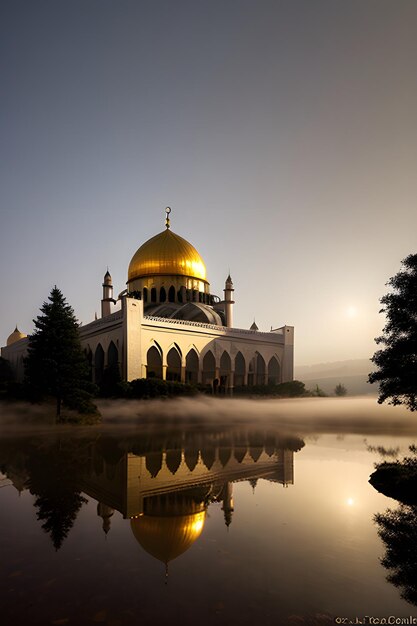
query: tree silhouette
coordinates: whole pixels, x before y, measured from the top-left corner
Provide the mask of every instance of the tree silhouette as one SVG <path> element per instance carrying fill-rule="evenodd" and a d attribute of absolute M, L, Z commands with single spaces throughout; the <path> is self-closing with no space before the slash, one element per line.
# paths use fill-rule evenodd
<path fill-rule="evenodd" d="M 338 386 L 337 384 L 334 391 L 336 396 L 341 397 L 346 396 L 347 392 L 347 390 L 345 386 L 343 384 L 339 383 Z"/>
<path fill-rule="evenodd" d="M 385 400 L 394 405 L 404 404 L 412 411 L 417 410 L 417 254 L 412 254 L 402 261 L 403 269 L 389 280 L 387 284 L 392 290 L 381 298 L 383 308 L 379 311 L 386 314 L 387 322 L 383 330 L 383 335 L 375 339 L 376 343 L 384 345 L 384 349 L 378 350 L 370 360 L 380 369 L 369 374 L 368 383 L 379 383 L 379 391 L 378 402 L 382 404 Z"/>
<path fill-rule="evenodd" d="M 390 571 L 387 580 L 400 589 L 402 598 L 417 606 L 417 505 L 410 506 L 402 504 L 398 509 L 393 510 L 389 509 L 383 514 L 376 514 L 374 519 L 378 527 L 378 533 L 386 546 L 386 553 L 381 562 L 384 567 Z"/>
<path fill-rule="evenodd" d="M 88 380 L 89 368 L 87 359 L 82 350 L 78 332 L 78 323 L 72 308 L 68 305 L 60 290 L 55 286 L 51 291 L 48 301 L 44 303 L 40 311 L 44 314 L 39 316 L 34 320 L 35 331 L 29 338 L 28 355 L 25 365 L 26 379 L 30 387 L 39 395 L 50 394 L 56 398 L 56 416 L 60 418 L 62 400 L 71 408 L 75 408 L 83 412 L 95 412 L 95 407 L 91 401 L 91 393 L 92 387 Z"/>
<path fill-rule="evenodd" d="M 80 469 L 84 464 L 83 455 L 83 443 L 74 441 L 58 441 L 51 446 L 32 449 L 29 456 L 27 466 L 30 477 L 29 482 L 30 492 L 37 497 L 33 505 L 37 508 L 37 519 L 43 522 L 42 529 L 49 534 L 55 549 L 59 549 L 72 528 L 82 504 L 87 502 L 80 492 L 76 485 Z"/>

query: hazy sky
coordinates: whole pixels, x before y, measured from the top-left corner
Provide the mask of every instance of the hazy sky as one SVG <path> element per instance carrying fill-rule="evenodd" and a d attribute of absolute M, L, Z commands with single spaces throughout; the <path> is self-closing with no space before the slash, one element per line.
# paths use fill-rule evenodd
<path fill-rule="evenodd" d="M 139 245 L 164 228 L 164 207 L 172 206 L 172 230 L 192 242 L 205 260 L 212 292 L 221 295 L 229 268 L 235 284 L 235 325 L 247 329 L 255 318 L 261 331 L 286 324 L 295 325 L 296 364 L 371 356 L 384 320 L 378 312 L 387 279 L 399 270 L 401 260 L 417 248 L 417 0 L 3 0 L 0 6 L 0 234 L 1 292 L 0 345 L 17 324 L 26 333 L 54 284 L 61 289 L 83 324 L 91 321 L 100 308 L 103 275 L 109 265 L 117 294 L 125 287 L 128 263 Z"/>

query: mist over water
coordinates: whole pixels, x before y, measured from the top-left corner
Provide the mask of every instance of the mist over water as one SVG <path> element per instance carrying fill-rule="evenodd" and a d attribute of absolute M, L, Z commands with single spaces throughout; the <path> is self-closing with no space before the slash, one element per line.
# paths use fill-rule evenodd
<path fill-rule="evenodd" d="M 36 429 L 56 431 L 69 430 L 75 433 L 90 430 L 136 429 L 146 426 L 151 427 L 166 423 L 181 425 L 191 424 L 195 426 L 216 423 L 220 425 L 236 425 L 240 424 L 269 425 L 302 435 L 315 432 L 373 434 L 417 435 L 417 414 L 413 414 L 401 406 L 379 405 L 374 397 L 278 399 L 241 399 L 200 396 L 196 398 L 183 398 L 140 401 L 124 400 L 101 400 L 97 402 L 102 418 L 102 423 L 96 426 L 55 425 L 51 408 L 38 405 L 31 406 L 23 404 L 4 405 L 0 407 L 0 424 L 3 434 L 15 432 L 17 425 L 19 432 Z"/>
<path fill-rule="evenodd" d="M 99 404 L 104 424 L 138 424 L 165 421 L 203 423 L 217 421 L 222 424 L 257 423 L 261 425 L 272 425 L 296 431 L 311 432 L 311 431 L 369 433 L 388 433 L 392 432 L 405 434 L 417 432 L 417 415 L 412 414 L 403 407 L 395 407 L 387 405 L 378 405 L 374 397 L 337 398 L 267 399 L 220 399 L 208 397 L 182 398 L 170 401 L 162 400 L 135 403 L 121 402 Z"/>

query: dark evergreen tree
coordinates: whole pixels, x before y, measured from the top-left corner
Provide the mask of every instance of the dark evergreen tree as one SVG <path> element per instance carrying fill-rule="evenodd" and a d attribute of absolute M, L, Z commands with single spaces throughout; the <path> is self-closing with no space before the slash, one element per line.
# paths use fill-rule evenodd
<path fill-rule="evenodd" d="M 64 401 L 71 408 L 76 408 L 83 412 L 94 412 L 95 408 L 91 401 L 91 393 L 92 387 L 88 380 L 89 374 L 89 368 L 87 359 L 81 347 L 78 331 L 78 323 L 72 308 L 67 303 L 60 290 L 55 286 L 50 293 L 49 302 L 44 302 L 41 310 L 42 314 L 34 322 L 36 331 L 29 337 L 28 356 L 25 363 L 26 380 L 29 386 L 37 394 L 54 396 L 56 400 L 56 409 L 57 419 L 61 414 L 61 405 Z"/>
<path fill-rule="evenodd" d="M 28 483 L 31 494 L 37 496 L 34 505 L 37 510 L 37 519 L 42 522 L 42 529 L 49 535 L 56 550 L 60 548 L 73 526 L 79 511 L 87 500 L 82 496 L 78 486 L 81 474 L 87 463 L 89 446 L 81 440 L 73 440 L 69 439 L 50 443 L 45 443 L 41 446 L 35 447 L 29 450 L 27 462 L 27 468 L 30 477 Z"/>
<path fill-rule="evenodd" d="M 404 268 L 386 283 L 392 290 L 381 298 L 382 308 L 379 313 L 385 313 L 387 322 L 383 330 L 383 335 L 375 339 L 377 344 L 383 344 L 384 348 L 376 352 L 371 360 L 378 367 L 378 371 L 373 372 L 369 375 L 368 382 L 373 383 L 379 383 L 379 392 L 378 403 L 388 400 L 393 405 L 405 404 L 411 411 L 417 410 L 417 253 L 409 256 L 402 262 Z"/>

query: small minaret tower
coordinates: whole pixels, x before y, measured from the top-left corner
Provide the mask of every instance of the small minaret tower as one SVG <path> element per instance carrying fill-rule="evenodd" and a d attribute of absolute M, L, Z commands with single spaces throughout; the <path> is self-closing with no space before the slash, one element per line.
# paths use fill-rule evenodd
<path fill-rule="evenodd" d="M 233 494 L 233 486 L 232 482 L 228 482 L 224 484 L 223 491 L 223 504 L 222 509 L 224 513 L 224 518 L 226 526 L 229 527 L 231 523 L 232 519 L 232 515 L 234 511 Z"/>
<path fill-rule="evenodd" d="M 115 304 L 115 300 L 113 298 L 113 290 L 112 279 L 108 269 L 104 277 L 104 281 L 102 285 L 103 289 L 103 297 L 101 301 L 101 316 L 105 317 L 111 314 L 111 303 Z"/>
<path fill-rule="evenodd" d="M 111 518 L 114 513 L 114 509 L 101 502 L 98 502 L 97 507 L 97 515 L 102 518 L 103 522 L 102 527 L 106 536 L 110 530 L 111 522 Z"/>
<path fill-rule="evenodd" d="M 233 328 L 233 304 L 234 306 L 233 294 L 234 290 L 233 283 L 229 272 L 229 274 L 225 283 L 224 295 L 226 327 Z"/>

